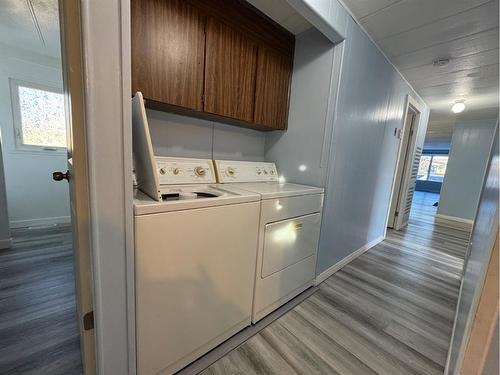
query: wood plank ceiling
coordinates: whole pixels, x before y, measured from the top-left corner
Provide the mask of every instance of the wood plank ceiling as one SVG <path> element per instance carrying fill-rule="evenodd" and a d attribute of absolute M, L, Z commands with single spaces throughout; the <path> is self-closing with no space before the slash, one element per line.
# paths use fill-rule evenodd
<path fill-rule="evenodd" d="M 58 12 L 58 0 L 2 0 L 0 8 L 0 49 L 8 53 L 16 53 L 22 55 L 34 55 L 47 56 L 58 59 L 60 56 L 60 46 Z"/>
<path fill-rule="evenodd" d="M 428 137 L 431 141 L 448 144 L 456 120 L 496 118 L 498 112 L 499 88 L 499 0 L 344 0 L 347 6 L 365 29 L 416 90 L 431 107 L 431 119 L 429 123 Z M 451 113 L 451 106 L 457 100 L 465 100 L 466 110 L 460 115 Z M 446 66 L 435 66 L 434 61 L 441 58 L 450 59 Z"/>

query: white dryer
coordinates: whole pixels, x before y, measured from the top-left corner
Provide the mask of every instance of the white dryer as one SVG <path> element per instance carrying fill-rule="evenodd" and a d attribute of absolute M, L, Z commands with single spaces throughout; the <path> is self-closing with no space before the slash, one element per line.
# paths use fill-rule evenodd
<path fill-rule="evenodd" d="M 238 188 L 257 193 L 261 196 L 261 205 L 255 286 L 252 313 L 252 322 L 256 322 L 280 306 L 310 287 L 314 285 L 317 252 L 319 237 L 323 199 L 323 188 L 280 182 L 275 163 L 214 160 L 219 183 L 223 183 L 232 188 Z"/>

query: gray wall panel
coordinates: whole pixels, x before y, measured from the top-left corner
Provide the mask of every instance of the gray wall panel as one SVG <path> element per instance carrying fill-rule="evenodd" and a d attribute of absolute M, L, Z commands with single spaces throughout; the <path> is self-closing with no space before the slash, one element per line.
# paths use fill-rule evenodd
<path fill-rule="evenodd" d="M 194 118 L 159 111 L 147 110 L 148 121 L 155 155 L 162 156 L 201 158 L 211 159 L 212 154 L 212 137 L 213 127 L 211 122 Z"/>
<path fill-rule="evenodd" d="M 288 181 L 324 187 L 325 181 L 328 152 L 332 123 L 328 121 L 328 114 L 334 52 L 334 45 L 317 30 L 312 29 L 298 36 L 296 40 L 293 76 L 292 80 L 288 128 L 287 132 L 277 131 L 267 134 L 266 141 L 266 159 L 277 162 L 278 170 Z M 304 171 L 298 168 L 302 166 L 306 167 Z"/>
<path fill-rule="evenodd" d="M 232 126 L 218 123 L 214 123 L 213 144 L 213 159 L 236 160 L 263 161 L 265 153 L 265 147 L 266 133 L 259 131 Z"/>
<path fill-rule="evenodd" d="M 257 161 L 264 160 L 265 132 L 235 127 L 191 117 L 151 110 L 146 110 L 155 154 L 161 156 L 183 157 L 213 159 L 253 160 Z"/>
<path fill-rule="evenodd" d="M 340 88 L 331 148 L 331 165 L 328 179 L 321 235 L 317 274 L 323 272 L 354 252 L 384 235 L 400 139 L 394 137 L 394 128 L 402 128 L 406 95 L 413 92 L 410 87 L 390 64 L 354 21 L 350 20 L 347 35 Z M 419 129 L 418 142 L 423 143 L 428 114 L 424 104 Z"/>
<path fill-rule="evenodd" d="M 440 202 L 438 208 L 438 214 L 462 219 L 473 220 L 477 207 L 488 160 L 489 151 L 493 140 L 496 119 L 471 121 L 457 123 L 454 129 L 447 168 L 441 191 Z"/>
<path fill-rule="evenodd" d="M 457 307 L 454 327 L 448 357 L 447 370 L 444 374 L 459 374 L 466 345 L 468 341 L 473 320 L 476 312 L 495 238 L 498 230 L 499 198 L 499 178 L 500 166 L 498 136 L 498 126 L 497 124 L 493 146 L 489 155 L 489 161 L 485 180 L 482 186 L 482 191 L 471 237 Z"/>

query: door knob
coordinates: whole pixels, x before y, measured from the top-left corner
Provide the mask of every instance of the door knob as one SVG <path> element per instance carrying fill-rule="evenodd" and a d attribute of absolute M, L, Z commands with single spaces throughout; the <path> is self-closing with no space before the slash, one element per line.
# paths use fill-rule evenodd
<path fill-rule="evenodd" d="M 65 179 L 69 182 L 70 175 L 68 170 L 64 173 L 59 171 L 53 172 L 53 180 L 57 181 L 61 181 L 64 179 Z"/>

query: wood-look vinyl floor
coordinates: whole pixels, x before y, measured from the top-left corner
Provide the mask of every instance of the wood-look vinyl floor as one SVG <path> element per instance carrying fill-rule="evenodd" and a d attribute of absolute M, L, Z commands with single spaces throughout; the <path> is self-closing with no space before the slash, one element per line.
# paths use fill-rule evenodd
<path fill-rule="evenodd" d="M 0 251 L 0 374 L 40 374 L 61 375 L 82 374 L 82 370 L 75 302 L 71 228 L 67 226 L 54 226 L 54 227 L 35 229 L 19 229 L 13 231 L 13 245 L 11 249 Z"/>
<path fill-rule="evenodd" d="M 416 192 L 409 225 L 402 231 L 389 230 L 385 240 L 343 268 L 319 286 L 318 291 L 240 346 L 202 372 L 203 375 L 244 374 L 345 374 L 351 375 L 374 374 L 443 374 L 444 367 L 450 339 L 464 258 L 468 241 L 470 228 L 454 229 L 437 224 L 433 219 L 437 208 L 432 206 L 439 198 L 438 194 Z"/>
<path fill-rule="evenodd" d="M 467 228 L 455 229 L 436 224 L 433 219 L 437 209 L 431 205 L 439 199 L 438 195 L 416 193 L 410 223 L 402 232 L 389 231 L 386 240 L 345 267 L 322 284 L 316 293 L 243 344 L 205 370 L 203 374 L 442 374 L 451 331 L 462 266 L 469 235 Z M 82 374 L 75 306 L 72 249 L 70 228 L 65 226 L 39 229 L 14 230 L 14 244 L 12 249 L 0 251 L 0 374 Z"/>

